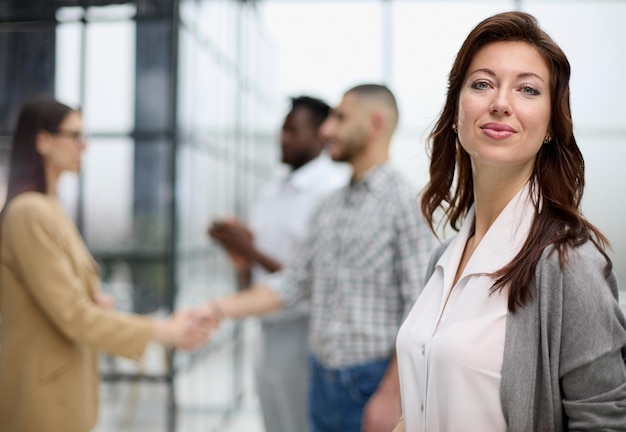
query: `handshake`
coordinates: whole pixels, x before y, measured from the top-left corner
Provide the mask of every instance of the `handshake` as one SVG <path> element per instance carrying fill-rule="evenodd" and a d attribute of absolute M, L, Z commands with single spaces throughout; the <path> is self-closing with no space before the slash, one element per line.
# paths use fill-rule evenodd
<path fill-rule="evenodd" d="M 207 343 L 216 329 L 218 329 L 220 322 L 225 317 L 217 303 L 213 302 L 204 304 L 196 308 L 182 309 L 175 312 L 165 320 L 160 320 L 156 321 L 154 329 L 154 339 L 161 344 L 168 346 L 172 346 L 178 349 L 192 351 L 198 349 Z"/>
<path fill-rule="evenodd" d="M 168 318 L 160 320 L 155 320 L 153 339 L 163 345 L 174 347 L 178 349 L 191 351 L 196 350 L 208 343 L 214 331 L 218 329 L 220 322 L 226 317 L 222 309 L 215 300 L 198 307 L 178 310 L 171 314 Z M 115 306 L 115 299 L 109 295 L 102 293 L 98 293 L 92 296 L 93 303 L 99 307 L 112 310 Z"/>

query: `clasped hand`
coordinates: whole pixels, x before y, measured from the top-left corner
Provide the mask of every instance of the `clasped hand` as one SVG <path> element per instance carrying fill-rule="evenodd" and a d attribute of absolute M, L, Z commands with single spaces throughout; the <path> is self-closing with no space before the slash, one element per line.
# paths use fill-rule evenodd
<path fill-rule="evenodd" d="M 172 346 L 178 349 L 192 351 L 197 349 L 206 344 L 210 339 L 215 330 L 219 327 L 223 314 L 218 314 L 219 309 L 216 309 L 216 303 L 208 303 L 201 306 L 194 308 L 183 309 L 176 311 L 165 320 L 160 320 L 155 323 L 154 339 L 163 345 Z M 114 297 L 102 293 L 98 293 L 92 296 L 92 301 L 99 307 L 107 309 L 113 309 L 115 304 Z"/>
<path fill-rule="evenodd" d="M 236 269 L 242 271 L 248 269 L 253 258 L 254 251 L 253 240 L 253 235 L 250 229 L 242 222 L 234 218 L 226 218 L 219 221 L 214 221 L 207 231 L 208 235 L 223 246 L 227 252 Z"/>
<path fill-rule="evenodd" d="M 205 310 L 205 305 L 197 308 L 182 309 L 175 312 L 166 320 L 157 323 L 156 332 L 156 339 L 165 344 L 176 347 L 177 349 L 193 351 L 199 348 L 208 342 L 212 335 L 219 325 L 219 321 L 215 319 Z"/>

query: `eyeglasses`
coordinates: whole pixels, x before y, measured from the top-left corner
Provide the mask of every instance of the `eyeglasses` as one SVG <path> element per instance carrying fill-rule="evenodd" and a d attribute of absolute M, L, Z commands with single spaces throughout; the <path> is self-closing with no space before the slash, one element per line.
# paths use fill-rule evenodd
<path fill-rule="evenodd" d="M 86 141 L 88 137 L 87 136 L 83 131 L 71 131 L 61 130 L 57 130 L 55 131 L 50 131 L 51 134 L 70 138 L 76 141 L 82 141 L 80 142 Z"/>

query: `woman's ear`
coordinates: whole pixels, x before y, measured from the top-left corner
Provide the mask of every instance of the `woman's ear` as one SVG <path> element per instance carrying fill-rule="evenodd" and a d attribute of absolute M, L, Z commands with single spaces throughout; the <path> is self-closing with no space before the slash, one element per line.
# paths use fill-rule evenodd
<path fill-rule="evenodd" d="M 37 133 L 35 139 L 35 143 L 37 152 L 42 156 L 45 156 L 49 154 L 51 146 L 51 135 L 47 131 L 41 130 Z"/>

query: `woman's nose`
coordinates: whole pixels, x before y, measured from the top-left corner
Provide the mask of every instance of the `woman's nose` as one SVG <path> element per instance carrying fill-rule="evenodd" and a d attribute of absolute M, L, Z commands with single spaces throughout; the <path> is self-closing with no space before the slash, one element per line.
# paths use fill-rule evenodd
<path fill-rule="evenodd" d="M 494 97 L 491 104 L 490 109 L 490 114 L 510 115 L 512 111 L 508 93 L 502 90 L 499 90 L 494 93 Z"/>

